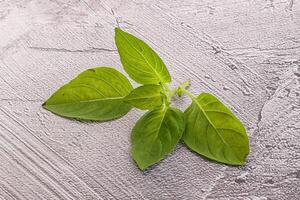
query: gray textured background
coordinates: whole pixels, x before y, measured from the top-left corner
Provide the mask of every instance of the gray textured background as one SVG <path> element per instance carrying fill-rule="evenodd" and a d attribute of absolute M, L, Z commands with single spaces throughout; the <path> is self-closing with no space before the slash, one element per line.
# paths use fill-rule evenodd
<path fill-rule="evenodd" d="M 284 199 L 293 200 L 300 199 L 300 23 L 300 2 L 296 0 L 167 0 L 163 1 L 93 0 L 1 0 L 0 5 L 0 199 L 38 199 L 197 199 Z M 248 165 L 239 168 L 226 166 L 208 161 L 191 152 L 181 145 L 177 147 L 173 154 L 148 171 L 141 173 L 134 164 L 129 155 L 129 137 L 131 129 L 143 112 L 133 110 L 122 119 L 106 123 L 83 123 L 58 117 L 42 109 L 41 104 L 53 92 L 80 72 L 88 68 L 101 65 L 112 66 L 122 70 L 113 39 L 116 20 L 122 28 L 142 38 L 154 48 L 165 61 L 176 85 L 190 78 L 192 82 L 191 91 L 196 94 L 202 91 L 211 92 L 220 98 L 236 113 L 246 126 L 251 140 L 251 153 L 248 158 Z M 189 103 L 188 99 L 174 101 L 184 109 Z"/>

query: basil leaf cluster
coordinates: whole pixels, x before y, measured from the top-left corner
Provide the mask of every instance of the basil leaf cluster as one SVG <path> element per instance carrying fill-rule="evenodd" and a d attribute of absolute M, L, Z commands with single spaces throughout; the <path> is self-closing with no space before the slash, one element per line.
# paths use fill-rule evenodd
<path fill-rule="evenodd" d="M 153 49 L 142 40 L 116 27 L 115 32 L 115 40 L 122 65 L 130 78 L 142 85 L 134 89 L 128 79 L 123 74 L 111 67 L 98 67 L 86 70 L 56 91 L 43 105 L 44 108 L 56 114 L 64 117 L 85 120 L 106 121 L 120 118 L 130 111 L 132 107 L 147 111 L 137 122 L 131 132 L 131 156 L 141 170 L 145 170 L 172 152 L 180 140 L 191 150 L 209 159 L 230 165 L 244 165 L 249 151 L 249 140 L 245 128 L 239 119 L 215 96 L 205 93 L 195 96 L 187 90 L 190 82 L 186 82 L 174 89 L 169 88 L 171 77 L 163 61 Z M 191 104 L 184 112 L 172 106 L 171 100 L 174 95 L 181 96 L 185 94 L 191 98 Z"/>

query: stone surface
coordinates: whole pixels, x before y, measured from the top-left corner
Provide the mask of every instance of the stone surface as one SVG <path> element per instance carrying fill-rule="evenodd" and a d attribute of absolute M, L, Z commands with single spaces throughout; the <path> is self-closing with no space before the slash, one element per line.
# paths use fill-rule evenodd
<path fill-rule="evenodd" d="M 0 193 L 0 199 L 160 199 L 282 199 L 295 200 L 300 199 L 300 2 L 296 0 L 226 0 L 222 1 L 202 0 L 160 0 L 146 1 L 110 0 L 20 0 L 16 1 L 2 0 L 0 4 Z M 165 61 L 176 85 L 188 79 L 192 81 L 191 91 L 196 94 L 204 91 L 214 93 L 233 110 L 246 126 L 251 140 L 251 150 L 246 167 L 231 167 L 208 161 L 193 153 L 180 144 L 173 153 L 157 165 L 143 173 L 139 171 L 130 157 L 129 134 L 136 120 L 143 114 L 139 111 L 133 110 L 122 119 L 105 123 L 89 123 L 63 119 L 48 112 L 40 107 L 44 100 L 63 84 L 85 69 L 98 65 L 113 66 L 123 72 L 114 43 L 114 29 L 117 25 L 147 41 L 161 56 Z M 189 103 L 189 99 L 174 102 L 184 109 Z"/>

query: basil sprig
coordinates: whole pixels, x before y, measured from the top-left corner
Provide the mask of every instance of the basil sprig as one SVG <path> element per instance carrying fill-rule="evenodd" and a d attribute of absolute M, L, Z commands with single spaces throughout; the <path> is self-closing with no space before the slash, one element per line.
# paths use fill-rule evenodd
<path fill-rule="evenodd" d="M 123 67 L 128 74 L 133 80 L 142 85 L 134 89 L 128 79 L 121 72 L 109 67 L 98 67 L 86 70 L 56 91 L 43 105 L 44 108 L 56 114 L 64 117 L 85 120 L 105 121 L 120 118 L 130 111 L 132 107 L 147 111 L 138 121 L 131 132 L 132 157 L 140 169 L 144 170 L 163 159 L 166 155 L 170 154 L 181 139 L 193 151 L 209 159 L 230 165 L 244 165 L 249 151 L 249 140 L 245 128 L 239 119 L 216 97 L 208 93 L 202 93 L 196 97 L 187 90 L 190 84 L 190 80 L 172 90 L 168 85 L 171 81 L 171 77 L 163 61 L 153 49 L 142 40 L 116 27 L 115 32 L 115 40 Z M 191 98 L 191 105 L 183 112 L 171 105 L 172 96 L 176 95 L 180 97 L 185 94 Z"/>

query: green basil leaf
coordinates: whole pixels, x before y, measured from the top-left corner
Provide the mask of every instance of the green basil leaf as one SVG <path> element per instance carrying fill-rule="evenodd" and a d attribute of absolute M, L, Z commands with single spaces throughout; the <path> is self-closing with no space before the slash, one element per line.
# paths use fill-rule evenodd
<path fill-rule="evenodd" d="M 143 84 L 150 84 L 167 83 L 171 81 L 171 78 L 167 69 L 161 58 L 143 41 L 128 33 L 123 31 L 119 28 L 115 28 L 115 40 L 121 60 L 124 68 L 131 78 L 137 82 Z"/>
<path fill-rule="evenodd" d="M 128 96 L 124 98 L 124 102 L 128 103 L 135 107 L 143 110 L 152 109 L 159 107 L 163 104 L 163 100 L 164 96 L 162 88 L 160 85 L 143 85 L 133 90 Z"/>
<path fill-rule="evenodd" d="M 43 107 L 52 112 L 61 116 L 86 120 L 94 120 L 105 121 L 118 118 L 126 114 L 131 108 L 131 106 L 123 102 L 123 98 L 129 94 L 133 88 L 132 86 L 126 77 L 115 69 L 107 67 L 99 67 L 84 71 L 71 81 L 62 87 L 51 96 L 43 105 Z"/>
<path fill-rule="evenodd" d="M 194 151 L 210 159 L 223 163 L 233 165 L 244 165 L 246 157 L 249 152 L 249 141 L 244 126 L 240 121 L 225 105 L 212 95 L 207 93 L 203 93 L 194 99 L 192 103 L 185 112 L 186 127 L 183 139 L 186 145 Z"/>
<path fill-rule="evenodd" d="M 173 150 L 180 139 L 184 130 L 184 118 L 183 113 L 179 110 L 175 108 L 167 108 L 153 110 L 148 112 L 138 121 L 133 129 L 131 137 L 132 151 L 132 155 L 138 166 L 141 170 L 145 170 L 145 169 L 161 160 Z"/>

